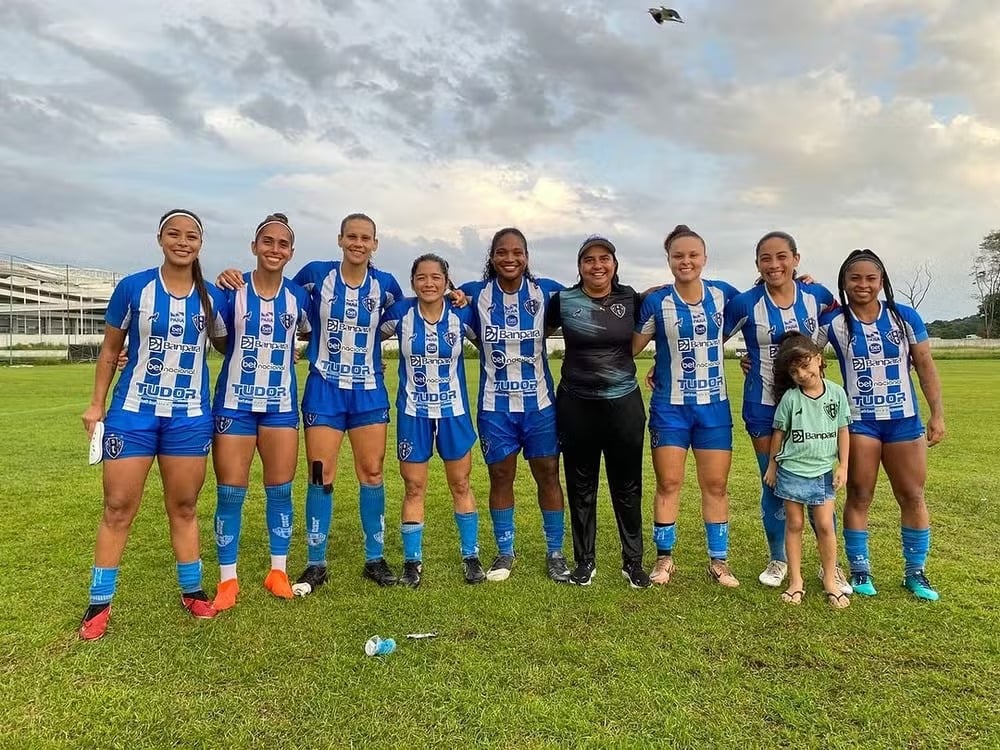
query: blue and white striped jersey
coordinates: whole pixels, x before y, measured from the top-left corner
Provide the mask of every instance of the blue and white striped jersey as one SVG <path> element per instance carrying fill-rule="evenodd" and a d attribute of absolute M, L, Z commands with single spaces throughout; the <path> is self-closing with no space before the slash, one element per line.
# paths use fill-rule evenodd
<path fill-rule="evenodd" d="M 309 295 L 303 288 L 286 279 L 274 298 L 263 298 L 256 292 L 251 271 L 244 274 L 244 287 L 226 293 L 226 304 L 221 311 L 228 332 L 225 358 L 218 377 L 213 408 L 257 412 L 291 412 L 297 408 L 297 385 L 294 364 L 294 354 L 297 332 L 308 333 L 311 329 L 308 317 Z"/>
<path fill-rule="evenodd" d="M 649 294 L 642 303 L 636 332 L 653 335 L 656 346 L 654 384 L 651 406 L 670 404 L 679 405 L 695 405 L 727 401 L 723 351 L 724 312 L 727 302 L 739 294 L 736 288 L 723 281 L 703 280 L 703 295 L 700 303 L 688 304 L 676 292 L 672 284 Z"/>
<path fill-rule="evenodd" d="M 390 307 L 383 316 L 381 330 L 384 337 L 395 336 L 399 342 L 399 384 L 397 394 L 397 410 L 411 416 L 429 418 L 453 417 L 469 413 L 467 390 L 463 357 L 463 339 L 476 340 L 471 307 L 455 308 L 446 298 L 441 319 L 437 321 L 427 321 L 420 315 L 417 298 L 406 298 Z"/>
<path fill-rule="evenodd" d="M 461 286 L 461 290 L 470 297 L 474 328 L 483 345 L 480 352 L 481 372 L 479 395 L 479 411 L 514 413 L 533 412 L 547 408 L 554 403 L 552 378 L 548 363 L 544 332 L 545 308 L 552 295 L 563 289 L 562 285 L 550 279 L 529 279 L 526 275 L 516 293 L 506 293 L 495 280 L 470 282 Z"/>
<path fill-rule="evenodd" d="M 186 297 L 174 297 L 165 289 L 158 267 L 124 277 L 114 289 L 106 311 L 106 324 L 128 332 L 128 360 L 114 389 L 110 408 L 164 417 L 179 416 L 194 417 L 209 413 L 208 369 L 205 362 L 208 338 L 206 315 L 197 292 L 194 287 Z M 225 304 L 225 297 L 215 286 L 206 283 L 214 310 L 213 337 L 225 336 L 227 332 L 219 311 Z"/>
<path fill-rule="evenodd" d="M 760 284 L 738 295 L 726 305 L 725 314 L 726 339 L 742 331 L 750 362 L 750 370 L 744 381 L 744 402 L 770 406 L 776 405 L 773 395 L 774 373 L 773 367 L 780 338 L 788 331 L 799 331 L 816 340 L 818 333 L 820 314 L 834 302 L 834 296 L 827 288 L 819 284 L 807 284 L 797 281 L 795 300 L 791 306 L 782 309 L 773 301 L 764 284 Z"/>
<path fill-rule="evenodd" d="M 910 346 L 928 340 L 927 328 L 916 310 L 904 305 L 896 304 L 903 324 L 901 329 L 884 303 L 880 302 L 879 315 L 873 323 L 864 323 L 853 318 L 850 332 L 842 308 L 832 310 L 821 317 L 819 342 L 822 347 L 828 341 L 832 345 L 840 364 L 845 388 L 851 405 L 852 420 L 887 420 L 918 416 L 919 406 L 910 373 Z"/>
<path fill-rule="evenodd" d="M 339 388 L 349 390 L 370 390 L 384 388 L 379 330 L 382 312 L 402 297 L 402 291 L 394 277 L 387 272 L 370 267 L 363 283 L 357 287 L 349 286 L 340 275 L 341 261 L 312 261 L 302 268 L 292 280 L 310 294 L 310 319 L 312 333 L 307 350 L 307 357 L 313 370 Z"/>

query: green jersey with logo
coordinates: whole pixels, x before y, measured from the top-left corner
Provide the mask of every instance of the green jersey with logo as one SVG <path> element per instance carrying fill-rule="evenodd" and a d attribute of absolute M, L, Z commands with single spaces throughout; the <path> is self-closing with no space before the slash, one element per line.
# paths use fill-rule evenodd
<path fill-rule="evenodd" d="M 784 441 L 775 459 L 784 469 L 802 477 L 819 477 L 830 471 L 838 457 L 838 431 L 850 423 L 850 408 L 846 393 L 840 385 L 824 379 L 824 392 L 815 398 L 806 395 L 797 387 L 789 390 L 784 394 L 775 414 L 773 428 L 785 432 Z"/>

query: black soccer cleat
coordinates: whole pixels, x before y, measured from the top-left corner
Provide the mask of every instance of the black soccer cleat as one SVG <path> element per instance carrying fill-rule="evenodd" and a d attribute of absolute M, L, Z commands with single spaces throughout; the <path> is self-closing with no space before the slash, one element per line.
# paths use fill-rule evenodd
<path fill-rule="evenodd" d="M 486 581 L 486 574 L 478 557 L 474 555 L 463 558 L 464 578 L 466 583 L 471 584 L 477 584 Z"/>
<path fill-rule="evenodd" d="M 297 596 L 304 597 L 312 593 L 320 586 L 326 583 L 328 578 L 327 567 L 324 565 L 309 564 L 292 587 L 293 593 Z"/>
<path fill-rule="evenodd" d="M 383 557 L 378 559 L 366 562 L 363 569 L 363 577 L 374 582 L 381 587 L 394 586 L 397 582 L 397 578 Z"/>
<path fill-rule="evenodd" d="M 420 586 L 422 570 L 422 561 L 405 561 L 402 573 L 398 580 L 398 585 L 409 587 L 414 589 Z"/>

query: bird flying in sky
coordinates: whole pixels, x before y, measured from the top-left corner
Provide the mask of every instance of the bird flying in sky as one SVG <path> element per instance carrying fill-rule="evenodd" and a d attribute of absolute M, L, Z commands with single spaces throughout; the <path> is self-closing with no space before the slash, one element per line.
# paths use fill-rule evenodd
<path fill-rule="evenodd" d="M 658 8 L 649 8 L 648 11 L 657 24 L 662 24 L 666 21 L 684 23 L 680 15 L 676 10 L 661 6 Z"/>

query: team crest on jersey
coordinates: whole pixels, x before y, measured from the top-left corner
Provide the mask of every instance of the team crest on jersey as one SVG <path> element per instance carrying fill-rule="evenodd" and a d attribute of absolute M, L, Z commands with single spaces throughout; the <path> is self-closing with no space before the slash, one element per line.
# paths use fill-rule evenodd
<path fill-rule="evenodd" d="M 315 424 L 317 416 L 315 413 L 304 413 L 304 419 L 305 423 L 310 426 Z"/>
<path fill-rule="evenodd" d="M 489 439 L 481 439 L 480 442 L 482 453 L 484 458 L 488 456 L 491 445 Z"/>
<path fill-rule="evenodd" d="M 839 411 L 837 402 L 829 402 L 823 407 L 828 417 L 832 420 L 836 420 Z"/>
<path fill-rule="evenodd" d="M 450 331 L 444 335 L 444 339 L 449 346 L 454 346 L 458 341 L 458 334 L 454 332 Z"/>
<path fill-rule="evenodd" d="M 362 302 L 363 307 L 370 313 L 374 311 L 377 306 L 377 300 L 373 297 L 370 296 L 365 298 Z"/>
<path fill-rule="evenodd" d="M 624 304 L 620 303 L 615 303 L 610 306 L 610 310 L 614 315 L 620 319 L 623 318 L 626 312 L 626 308 Z"/>
<path fill-rule="evenodd" d="M 817 325 L 816 319 L 812 317 L 808 317 L 805 322 L 805 327 L 807 331 L 811 334 L 815 333 Z"/>
<path fill-rule="evenodd" d="M 291 329 L 295 323 L 295 317 L 291 313 L 283 313 L 279 316 L 279 320 L 282 326 L 287 330 Z"/>
<path fill-rule="evenodd" d="M 722 312 L 715 312 L 712 317 L 713 321 L 718 326 L 722 326 L 724 317 Z"/>
<path fill-rule="evenodd" d="M 216 418 L 215 423 L 216 433 L 225 433 L 229 430 L 233 423 L 232 418 L 221 416 Z"/>
<path fill-rule="evenodd" d="M 205 331 L 206 319 L 204 314 L 199 313 L 191 316 L 192 322 L 198 331 L 200 332 Z"/>
<path fill-rule="evenodd" d="M 541 304 L 538 300 L 531 298 L 524 301 L 524 308 L 531 316 L 535 316 L 541 308 Z"/>
<path fill-rule="evenodd" d="M 650 430 L 650 445 L 652 450 L 659 447 L 659 432 L 656 430 Z"/>
<path fill-rule="evenodd" d="M 119 435 L 115 434 L 106 435 L 104 442 L 104 450 L 107 457 L 113 459 L 117 458 L 122 452 L 124 448 L 124 439 Z"/>
<path fill-rule="evenodd" d="M 897 346 L 901 345 L 902 337 L 900 331 L 896 329 L 892 329 L 885 334 L 885 338 L 892 343 Z"/>
<path fill-rule="evenodd" d="M 398 441 L 397 450 L 398 459 L 402 461 L 406 461 L 412 453 L 413 449 L 413 445 L 409 440 Z"/>

